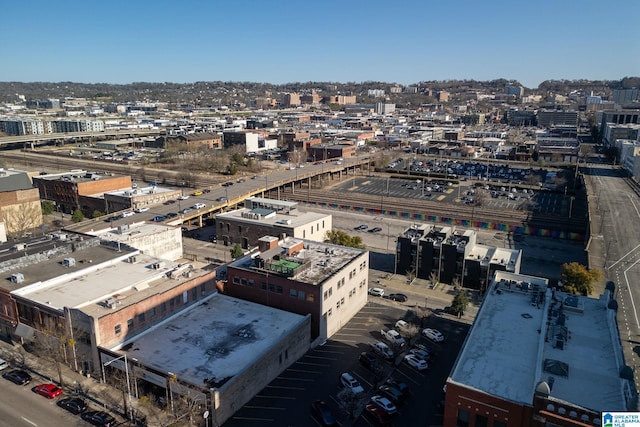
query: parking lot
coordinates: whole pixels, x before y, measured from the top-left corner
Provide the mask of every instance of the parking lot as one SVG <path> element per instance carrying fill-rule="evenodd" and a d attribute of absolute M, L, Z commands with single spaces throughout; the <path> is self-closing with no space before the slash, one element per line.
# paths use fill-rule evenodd
<path fill-rule="evenodd" d="M 372 177 L 354 177 L 335 186 L 334 190 L 344 194 L 357 193 L 374 196 L 436 201 L 449 203 L 472 204 L 480 197 L 482 198 L 481 206 L 494 209 L 509 210 L 527 210 L 544 213 L 560 215 L 567 215 L 570 208 L 572 196 L 546 190 L 534 190 L 524 185 L 485 183 L 465 181 L 455 183 L 439 179 L 413 179 L 390 177 Z"/>
<path fill-rule="evenodd" d="M 376 388 L 390 377 L 409 386 L 411 395 L 392 417 L 394 426 L 432 425 L 442 424 L 442 417 L 437 405 L 443 397 L 442 389 L 468 330 L 468 324 L 458 322 L 452 317 L 443 317 L 433 314 L 423 319 L 416 317 L 413 308 L 422 302 L 409 299 L 405 304 L 374 297 L 369 297 L 369 303 L 346 325 L 335 335 L 323 345 L 311 350 L 255 396 L 248 404 L 238 410 L 224 426 L 299 426 L 322 425 L 318 418 L 312 415 L 311 404 L 317 399 L 325 400 L 341 425 L 366 426 L 378 425 L 363 410 Z M 434 343 L 421 337 L 416 341 L 431 348 L 435 354 L 427 371 L 418 371 L 403 361 L 404 352 L 398 352 L 395 364 L 379 358 L 384 373 L 379 377 L 359 363 L 359 354 L 369 350 L 369 344 L 383 339 L 379 330 L 393 328 L 398 319 L 413 321 L 419 328 L 428 327 L 439 329 L 447 338 L 445 342 Z M 364 391 L 351 408 L 340 395 L 339 378 L 342 372 L 348 372 L 363 385 Z"/>

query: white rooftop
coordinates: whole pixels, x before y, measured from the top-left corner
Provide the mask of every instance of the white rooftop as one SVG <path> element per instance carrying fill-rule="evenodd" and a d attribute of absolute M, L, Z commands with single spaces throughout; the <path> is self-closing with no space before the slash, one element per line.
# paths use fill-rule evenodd
<path fill-rule="evenodd" d="M 250 302 L 215 293 L 198 304 L 175 315 L 156 326 L 131 339 L 127 344 L 129 348 L 126 352 L 128 357 L 137 359 L 142 364 L 157 369 L 162 372 L 173 373 L 180 379 L 198 385 L 204 385 L 206 381 L 218 383 L 236 375 L 274 346 L 279 344 L 283 337 L 299 326 L 306 317 Z"/>
<path fill-rule="evenodd" d="M 617 335 L 612 336 L 612 331 L 617 330 L 603 299 L 570 296 L 547 289 L 547 279 L 498 271 L 467 338 L 466 342 L 450 375 L 449 381 L 515 402 L 532 405 L 536 385 L 541 381 L 552 382 L 551 397 L 597 411 L 626 411 L 617 361 L 621 350 L 615 351 L 620 346 Z M 545 361 L 550 365 L 567 367 L 568 376 L 545 369 Z M 563 329 L 558 319 L 563 314 L 566 340 L 560 347 L 556 339 Z M 539 291 L 538 300 L 534 299 L 537 284 Z M 570 307 L 571 303 L 577 303 L 575 308 Z"/>
<path fill-rule="evenodd" d="M 273 210 L 271 215 L 265 216 L 261 209 L 255 209 L 241 208 L 235 210 L 218 214 L 216 218 L 225 219 L 231 219 L 235 221 L 256 224 L 265 224 L 273 226 L 292 229 L 297 227 L 306 225 L 312 222 L 320 220 L 331 216 L 330 214 L 311 212 L 300 212 L 295 210 L 288 214 L 277 214 L 273 215 Z M 257 215 L 252 215 L 252 212 L 257 212 Z"/>

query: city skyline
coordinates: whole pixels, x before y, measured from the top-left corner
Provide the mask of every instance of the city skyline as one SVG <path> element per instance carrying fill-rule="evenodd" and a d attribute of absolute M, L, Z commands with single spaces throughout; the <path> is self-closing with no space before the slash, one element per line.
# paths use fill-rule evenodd
<path fill-rule="evenodd" d="M 0 72 L 0 81 L 99 83 L 233 81 L 282 84 L 296 82 L 355 82 L 374 81 L 407 84 L 423 81 L 464 79 L 483 80 L 505 79 L 518 81 L 526 87 L 534 88 L 546 80 L 615 80 L 640 74 L 640 29 L 634 25 L 621 23 L 620 16 L 639 16 L 640 3 L 632 0 L 619 0 L 606 7 L 593 0 L 578 3 L 543 1 L 528 5 L 502 1 L 487 3 L 470 2 L 463 7 L 456 3 L 353 1 L 347 3 L 330 0 L 318 4 L 285 0 L 272 4 L 243 1 L 222 3 L 189 1 L 178 4 L 169 1 L 128 3 L 116 0 L 103 7 L 76 2 L 53 3 L 37 0 L 29 3 L 12 2 L 3 6 L 5 18 L 0 33 L 3 40 L 0 51 L 6 61 Z"/>

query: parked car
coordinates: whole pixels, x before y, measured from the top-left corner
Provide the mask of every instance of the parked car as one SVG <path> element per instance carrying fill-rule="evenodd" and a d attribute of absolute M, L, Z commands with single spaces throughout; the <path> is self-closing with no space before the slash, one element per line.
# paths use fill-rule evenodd
<path fill-rule="evenodd" d="M 440 342 L 444 341 L 445 337 L 444 336 L 441 332 L 435 329 L 429 328 L 427 328 L 422 331 L 422 335 L 426 338 L 431 340 L 435 342 Z"/>
<path fill-rule="evenodd" d="M 368 225 L 361 224 L 363 225 L 359 225 L 354 228 L 355 230 L 359 231 L 363 231 L 368 229 Z"/>
<path fill-rule="evenodd" d="M 394 301 L 402 302 L 406 302 L 408 299 L 407 295 L 399 293 L 388 294 L 388 299 L 390 299 Z"/>
<path fill-rule="evenodd" d="M 365 406 L 365 416 L 371 419 L 379 426 L 384 427 L 391 426 L 392 422 L 392 418 L 390 416 L 385 410 L 373 403 L 370 403 Z"/>
<path fill-rule="evenodd" d="M 399 331 L 401 333 L 406 333 L 411 329 L 412 325 L 409 323 L 403 320 L 398 320 L 395 324 L 395 329 Z"/>
<path fill-rule="evenodd" d="M 397 410 L 396 406 L 387 398 L 379 395 L 375 395 L 371 397 L 371 402 L 373 403 L 385 411 L 388 415 L 396 414 Z"/>
<path fill-rule="evenodd" d="M 406 345 L 406 341 L 400 334 L 400 333 L 393 329 L 388 330 L 381 330 L 380 332 L 384 339 L 393 345 L 400 347 L 404 347 Z"/>
<path fill-rule="evenodd" d="M 384 343 L 379 341 L 378 342 L 372 343 L 370 345 L 372 351 L 376 354 L 388 360 L 393 359 L 394 355 L 393 351 Z"/>
<path fill-rule="evenodd" d="M 342 373 L 340 376 L 340 385 L 350 390 L 354 394 L 359 394 L 364 392 L 364 389 L 360 383 L 349 373 Z"/>
<path fill-rule="evenodd" d="M 378 394 L 389 399 L 395 406 L 400 405 L 404 400 L 403 393 L 391 386 L 387 385 L 383 385 L 378 388 Z"/>
<path fill-rule="evenodd" d="M 385 384 L 389 385 L 398 390 L 402 393 L 405 398 L 409 396 L 410 395 L 410 391 L 409 387 L 406 383 L 398 381 L 393 378 L 390 378 L 385 381 Z"/>
<path fill-rule="evenodd" d="M 367 352 L 362 352 L 359 357 L 359 362 L 366 368 L 370 370 L 375 372 L 380 370 L 381 368 L 379 360 L 372 354 Z"/>
<path fill-rule="evenodd" d="M 368 293 L 369 295 L 381 297 L 384 296 L 384 289 L 375 287 L 373 288 L 369 288 Z"/>
<path fill-rule="evenodd" d="M 376 233 L 382 231 L 382 228 L 378 227 L 374 227 L 374 228 L 368 230 L 369 233 Z"/>
<path fill-rule="evenodd" d="M 34 392 L 50 399 L 53 399 L 63 394 L 63 390 L 54 384 L 48 383 L 44 383 L 46 384 L 41 384 L 35 387 L 34 388 Z"/>
<path fill-rule="evenodd" d="M 411 366 L 420 371 L 422 371 L 428 369 L 428 365 L 426 361 L 417 357 L 417 356 L 413 354 L 409 354 L 404 357 L 405 362 L 406 362 Z"/>
<path fill-rule="evenodd" d="M 103 427 L 111 427 L 115 425 L 115 418 L 106 412 L 102 411 L 91 411 L 89 412 L 85 412 L 81 414 L 82 419 L 96 426 Z"/>
<path fill-rule="evenodd" d="M 0 370 L 3 370 L 9 367 L 9 363 L 3 359 L 0 358 Z"/>
<path fill-rule="evenodd" d="M 57 405 L 66 410 L 76 415 L 82 413 L 87 410 L 88 406 L 86 402 L 83 399 L 75 397 L 77 398 L 68 398 L 62 399 L 57 402 Z"/>
<path fill-rule="evenodd" d="M 430 359 L 430 353 L 424 350 L 416 348 L 411 348 L 413 349 L 409 350 L 409 354 L 410 354 L 414 355 L 420 359 L 427 361 Z"/>
<path fill-rule="evenodd" d="M 26 372 L 22 370 L 13 370 L 3 374 L 3 378 L 4 378 L 18 385 L 25 385 L 29 383 L 32 379 L 30 375 Z"/>
<path fill-rule="evenodd" d="M 321 400 L 317 400 L 312 403 L 312 412 L 321 423 L 324 427 L 334 426 L 338 426 L 337 421 L 334 415 L 329 407 L 325 401 Z"/>

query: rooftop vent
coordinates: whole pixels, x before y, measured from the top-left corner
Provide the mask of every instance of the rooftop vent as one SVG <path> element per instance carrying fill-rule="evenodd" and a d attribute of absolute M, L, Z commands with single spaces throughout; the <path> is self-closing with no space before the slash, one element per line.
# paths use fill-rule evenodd
<path fill-rule="evenodd" d="M 113 297 L 112 297 L 105 299 L 104 305 L 108 308 L 113 309 L 115 308 L 117 303 L 117 299 Z"/>
<path fill-rule="evenodd" d="M 11 275 L 10 280 L 15 283 L 23 283 L 24 281 L 24 275 L 21 273 L 15 273 Z"/>

